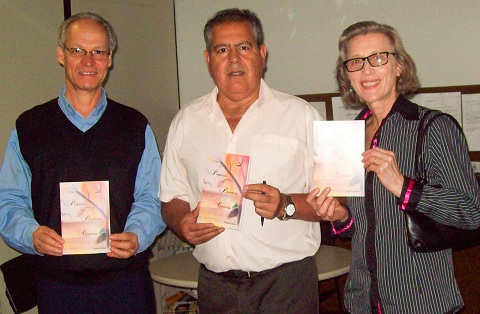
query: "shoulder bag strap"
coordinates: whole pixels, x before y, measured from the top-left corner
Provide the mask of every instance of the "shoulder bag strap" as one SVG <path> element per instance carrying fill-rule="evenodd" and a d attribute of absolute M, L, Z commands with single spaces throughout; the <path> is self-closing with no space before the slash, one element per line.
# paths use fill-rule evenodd
<path fill-rule="evenodd" d="M 424 136 L 429 125 L 437 118 L 443 115 L 449 117 L 453 121 L 461 131 L 462 129 L 458 123 L 455 118 L 448 114 L 442 112 L 438 110 L 428 110 L 421 119 L 418 127 L 417 140 L 415 154 L 414 168 L 415 172 L 415 178 L 423 183 L 427 183 L 426 177 L 426 173 L 423 164 L 423 146 Z"/>

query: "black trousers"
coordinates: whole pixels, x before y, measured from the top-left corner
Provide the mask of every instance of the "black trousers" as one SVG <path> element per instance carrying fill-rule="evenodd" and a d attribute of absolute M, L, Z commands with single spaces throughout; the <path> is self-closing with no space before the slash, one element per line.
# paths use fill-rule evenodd
<path fill-rule="evenodd" d="M 202 265 L 199 272 L 198 289 L 198 302 L 200 312 L 212 314 L 217 313 L 250 313 L 254 314 L 265 313 L 288 313 L 317 314 L 319 310 L 318 277 L 313 257 L 308 257 L 300 261 L 284 264 L 273 269 L 260 272 L 250 273 L 239 271 L 231 271 L 223 273 L 215 273 L 208 270 Z"/>
<path fill-rule="evenodd" d="M 41 314 L 69 314 L 74 313 L 117 314 L 124 313 L 155 314 L 156 310 L 155 297 L 153 289 L 153 285 L 148 268 L 144 268 L 116 281 L 103 284 L 88 286 L 82 286 L 62 283 L 39 278 L 37 285 L 37 292 L 38 312 Z"/>

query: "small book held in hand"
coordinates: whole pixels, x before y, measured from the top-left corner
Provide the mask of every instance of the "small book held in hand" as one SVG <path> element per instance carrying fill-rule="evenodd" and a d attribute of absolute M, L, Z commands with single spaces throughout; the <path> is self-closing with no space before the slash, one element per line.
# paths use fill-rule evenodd
<path fill-rule="evenodd" d="M 60 182 L 60 199 L 62 238 L 65 240 L 63 254 L 88 254 L 105 253 L 109 252 L 110 218 L 109 187 L 109 181 L 86 181 L 82 182 Z"/>
<path fill-rule="evenodd" d="M 212 223 L 219 226 L 231 229 L 241 230 L 242 212 L 244 199 L 243 196 L 243 188 L 247 181 L 250 161 L 250 156 L 231 154 L 228 153 L 222 156 L 213 156 L 209 157 L 205 168 L 204 181 L 201 198 L 200 211 L 197 222 L 202 223 Z"/>
<path fill-rule="evenodd" d="M 330 196 L 337 196 L 341 197 L 354 196 L 364 196 L 364 171 L 361 154 L 365 151 L 365 120 L 352 120 L 350 121 L 314 121 L 314 187 L 319 188 L 321 191 L 327 187 L 331 188 Z"/>

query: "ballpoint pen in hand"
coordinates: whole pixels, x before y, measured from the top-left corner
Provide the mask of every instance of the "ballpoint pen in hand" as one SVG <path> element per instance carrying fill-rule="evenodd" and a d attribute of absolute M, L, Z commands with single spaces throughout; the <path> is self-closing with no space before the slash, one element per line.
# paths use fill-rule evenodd
<path fill-rule="evenodd" d="M 261 218 L 261 223 L 262 227 L 264 225 L 264 221 L 265 219 L 262 215 Z M 264 179 L 263 184 L 266 184 L 266 182 Z M 262 192 L 262 194 L 266 194 L 264 193 Z"/>

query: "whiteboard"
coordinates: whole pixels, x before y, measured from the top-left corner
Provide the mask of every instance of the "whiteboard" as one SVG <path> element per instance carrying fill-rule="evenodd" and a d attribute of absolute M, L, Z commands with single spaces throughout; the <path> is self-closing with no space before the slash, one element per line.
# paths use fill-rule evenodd
<path fill-rule="evenodd" d="M 478 34 L 480 27 L 480 0 L 404 0 L 222 0 L 175 0 L 175 14 L 180 100 L 181 106 L 211 91 L 214 85 L 208 73 L 203 56 L 205 45 L 203 38 L 203 29 L 207 20 L 218 10 L 234 7 L 252 10 L 257 13 L 263 24 L 268 55 L 267 68 L 265 79 L 271 87 L 293 94 L 331 93 L 337 91 L 334 69 L 338 51 L 337 45 L 339 36 L 344 29 L 353 23 L 364 20 L 373 20 L 391 25 L 398 30 L 407 50 L 416 61 L 418 73 L 423 87 L 479 84 L 480 77 L 480 38 Z"/>

